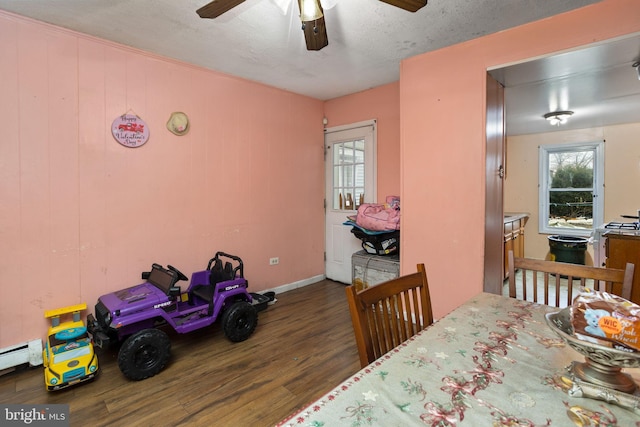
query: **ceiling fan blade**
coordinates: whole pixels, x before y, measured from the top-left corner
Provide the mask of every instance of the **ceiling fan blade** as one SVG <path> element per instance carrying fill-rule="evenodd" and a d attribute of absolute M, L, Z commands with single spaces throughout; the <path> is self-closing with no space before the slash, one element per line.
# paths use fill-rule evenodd
<path fill-rule="evenodd" d="M 415 12 L 426 5 L 428 0 L 379 0 L 381 1 L 400 8 L 411 12 Z"/>
<path fill-rule="evenodd" d="M 213 19 L 228 11 L 238 5 L 244 2 L 246 0 L 214 0 L 200 8 L 196 11 L 198 15 L 202 18 L 209 18 Z"/>
<path fill-rule="evenodd" d="M 303 22 L 303 26 L 304 36 L 307 48 L 307 50 L 319 50 L 328 45 L 328 41 L 326 29 L 324 16 L 314 21 Z"/>
<path fill-rule="evenodd" d="M 327 35 L 323 8 L 319 1 L 318 1 L 317 5 L 322 13 L 324 15 L 315 20 L 302 22 L 302 27 L 306 44 L 307 50 L 313 50 L 317 51 L 328 45 L 328 39 Z M 302 15 L 302 0 L 297 1 L 301 15 Z"/>

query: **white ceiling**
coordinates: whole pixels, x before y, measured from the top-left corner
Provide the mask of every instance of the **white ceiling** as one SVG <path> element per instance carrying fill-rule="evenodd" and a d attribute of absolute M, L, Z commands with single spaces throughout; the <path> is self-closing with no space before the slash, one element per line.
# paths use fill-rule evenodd
<path fill-rule="evenodd" d="M 640 59 L 640 33 L 625 38 L 592 45 L 575 50 L 496 70 L 489 71 L 496 79 L 505 85 L 505 100 L 507 116 L 507 133 L 511 135 L 536 133 L 560 130 L 579 129 L 609 125 L 640 122 L 640 81 L 637 71 L 632 65 Z M 541 117 L 547 112 L 569 110 L 575 112 L 565 125 L 551 126 Z"/>
<path fill-rule="evenodd" d="M 0 0 L 1 9 L 161 55 L 323 100 L 350 94 L 399 80 L 399 63 L 402 59 L 496 32 L 594 3 L 599 0 L 433 0 L 414 14 L 375 0 L 338 0 L 335 6 L 324 11 L 329 45 L 318 52 L 306 50 L 295 0 L 284 15 L 273 0 L 248 0 L 214 20 L 199 18 L 195 11 L 210 0 Z M 595 85 L 586 75 L 596 70 L 632 75 L 631 61 L 638 58 L 640 46 L 637 39 L 621 50 L 632 50 L 614 56 L 616 63 L 610 66 L 605 48 L 596 54 L 596 65 L 585 66 L 570 57 L 514 66 L 494 74 L 507 85 L 507 133 L 526 133 L 554 130 L 540 118 L 554 104 L 548 99 L 574 79 L 582 79 L 577 93 L 586 104 L 605 100 L 608 107 L 620 101 L 629 109 L 629 103 L 639 106 L 639 83 L 631 96 L 622 85 L 605 87 L 615 93 L 603 98 L 602 90 L 584 90 Z M 571 94 L 568 107 L 576 112 L 570 123 L 578 123 L 583 112 L 577 103 L 578 97 Z M 533 122 L 542 127 L 538 131 L 532 127 Z"/>

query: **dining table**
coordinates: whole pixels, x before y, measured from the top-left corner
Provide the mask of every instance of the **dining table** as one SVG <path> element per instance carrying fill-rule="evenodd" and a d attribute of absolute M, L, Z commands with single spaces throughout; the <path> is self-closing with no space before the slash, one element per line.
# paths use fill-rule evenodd
<path fill-rule="evenodd" d="M 474 426 L 577 426 L 640 427 L 640 407 L 624 407 L 609 399 L 582 393 L 577 380 L 569 373 L 572 362 L 585 360 L 583 356 L 569 346 L 546 322 L 545 315 L 560 309 L 489 293 L 480 293 L 408 340 L 343 381 L 314 402 L 309 403 L 276 425 L 287 427 L 313 426 L 317 427 L 346 426 Z M 636 383 L 640 385 L 640 369 L 623 369 Z M 631 402 L 640 402 L 638 390 L 627 394 Z"/>

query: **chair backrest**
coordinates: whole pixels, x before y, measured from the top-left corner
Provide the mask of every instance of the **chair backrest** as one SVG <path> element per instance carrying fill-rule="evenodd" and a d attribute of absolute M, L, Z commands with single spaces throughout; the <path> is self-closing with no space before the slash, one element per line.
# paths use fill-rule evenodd
<path fill-rule="evenodd" d="M 567 263 L 515 257 L 512 250 L 508 252 L 509 273 L 509 297 L 541 303 L 561 308 L 572 305 L 574 294 L 581 286 L 614 294 L 630 300 L 635 265 L 628 262 L 625 269 L 603 268 Z M 554 297 L 550 301 L 550 294 Z"/>
<path fill-rule="evenodd" d="M 424 264 L 418 264 L 416 273 L 410 274 L 357 291 L 353 285 L 346 287 L 346 293 L 361 364 L 364 367 L 417 333 L 433 323 L 432 308 Z"/>

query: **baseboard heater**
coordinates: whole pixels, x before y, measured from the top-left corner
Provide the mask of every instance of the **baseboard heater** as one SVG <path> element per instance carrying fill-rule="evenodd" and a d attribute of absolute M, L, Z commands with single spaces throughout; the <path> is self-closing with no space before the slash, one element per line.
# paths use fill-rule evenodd
<path fill-rule="evenodd" d="M 28 363 L 31 366 L 37 366 L 43 364 L 42 353 L 42 341 L 39 339 L 1 349 L 0 350 L 0 371 L 20 365 Z"/>

